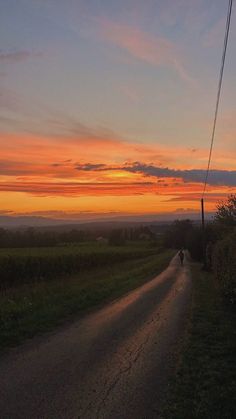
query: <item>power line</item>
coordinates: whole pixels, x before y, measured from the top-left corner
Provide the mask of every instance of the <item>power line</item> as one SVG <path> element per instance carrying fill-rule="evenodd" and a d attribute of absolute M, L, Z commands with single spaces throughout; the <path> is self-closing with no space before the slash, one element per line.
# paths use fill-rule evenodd
<path fill-rule="evenodd" d="M 226 23 L 225 36 L 224 41 L 222 58 L 218 86 L 215 110 L 213 124 L 211 139 L 209 154 L 208 163 L 206 171 L 206 175 L 204 185 L 202 196 L 203 199 L 205 193 L 208 179 L 210 166 L 215 135 L 216 125 L 218 113 L 219 104 L 221 91 L 223 77 L 225 61 L 226 54 L 228 42 L 229 33 L 232 10 L 232 8 L 233 0 L 229 0 L 228 10 Z"/>

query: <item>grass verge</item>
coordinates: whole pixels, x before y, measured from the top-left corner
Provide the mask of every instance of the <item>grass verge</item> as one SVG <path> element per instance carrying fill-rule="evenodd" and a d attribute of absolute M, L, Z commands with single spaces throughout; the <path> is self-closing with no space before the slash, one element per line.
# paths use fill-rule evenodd
<path fill-rule="evenodd" d="M 168 264 L 174 252 L 171 250 L 156 255 L 120 263 L 86 272 L 81 273 L 70 278 L 60 278 L 56 280 L 47 281 L 35 284 L 28 284 L 20 287 L 14 290 L 10 290 L 4 295 L 0 295 L 0 349 L 16 345 L 20 343 L 24 340 L 33 336 L 50 330 L 72 316 L 74 316 L 101 303 L 117 297 L 142 284 L 155 275 L 161 272 Z"/>
<path fill-rule="evenodd" d="M 165 406 L 161 417 L 167 419 L 231 419 L 236 418 L 236 365 L 235 361 L 236 345 L 236 312 L 234 307 L 227 305 L 222 298 L 216 283 L 212 275 L 201 271 L 199 265 L 193 265 L 193 296 L 191 321 L 179 367 L 175 379 L 170 385 L 168 401 Z"/>

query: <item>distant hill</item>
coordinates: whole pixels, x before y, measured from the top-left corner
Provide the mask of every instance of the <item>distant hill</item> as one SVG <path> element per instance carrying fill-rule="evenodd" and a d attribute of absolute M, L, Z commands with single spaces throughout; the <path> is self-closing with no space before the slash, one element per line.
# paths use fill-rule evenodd
<path fill-rule="evenodd" d="M 100 219 L 87 220 L 57 219 L 39 216 L 10 216 L 4 215 L 0 216 L 0 228 L 26 228 L 31 227 L 49 229 L 47 228 L 56 229 L 65 229 L 66 230 L 76 228 L 91 230 L 94 229 L 100 229 L 122 228 L 140 225 L 140 224 L 144 225 L 169 223 L 179 218 L 179 220 L 188 218 L 196 222 L 200 220 L 200 214 L 196 212 L 190 213 L 185 212 L 179 213 L 173 212 L 175 213 L 159 214 L 133 215 L 125 215 L 100 218 Z M 205 218 L 211 219 L 214 213 L 207 213 Z"/>
<path fill-rule="evenodd" d="M 37 227 L 55 225 L 59 225 L 63 223 L 65 224 L 68 222 L 64 220 L 58 220 L 44 217 L 34 216 L 0 216 L 0 227 L 10 228 L 27 227 Z M 71 219 L 69 222 L 71 223 Z"/>

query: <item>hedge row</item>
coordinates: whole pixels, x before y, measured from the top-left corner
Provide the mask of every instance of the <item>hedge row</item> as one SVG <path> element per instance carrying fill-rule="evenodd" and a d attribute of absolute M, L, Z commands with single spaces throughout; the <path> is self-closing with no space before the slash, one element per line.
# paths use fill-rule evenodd
<path fill-rule="evenodd" d="M 217 242 L 214 248 L 213 257 L 213 269 L 216 276 L 218 280 L 224 294 L 232 303 L 236 303 L 236 234 L 235 232 L 228 236 L 224 239 Z"/>

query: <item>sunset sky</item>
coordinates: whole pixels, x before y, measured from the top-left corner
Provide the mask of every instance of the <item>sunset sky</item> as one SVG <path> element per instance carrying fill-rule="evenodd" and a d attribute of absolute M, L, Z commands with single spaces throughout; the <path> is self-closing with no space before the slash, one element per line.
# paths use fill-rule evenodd
<path fill-rule="evenodd" d="M 71 218 L 121 214 L 150 214 L 198 211 L 207 161 L 225 28 L 228 0 L 0 0 L 0 151 L 0 215 L 29 214 Z M 217 130 L 207 193 L 207 210 L 212 210 L 217 202 L 236 190 L 236 12 L 235 7 L 233 11 Z"/>

